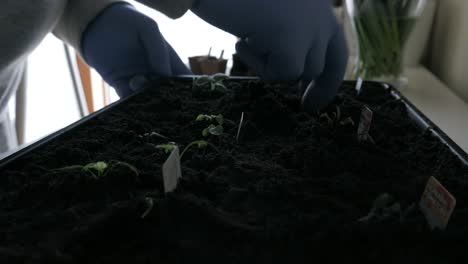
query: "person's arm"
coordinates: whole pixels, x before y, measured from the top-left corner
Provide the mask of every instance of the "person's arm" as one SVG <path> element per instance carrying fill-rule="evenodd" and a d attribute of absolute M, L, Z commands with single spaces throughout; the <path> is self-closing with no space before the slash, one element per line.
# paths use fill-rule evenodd
<path fill-rule="evenodd" d="M 149 17 L 141 13 L 127 2 L 114 0 L 69 0 L 64 12 L 54 32 L 57 36 L 77 49 L 86 62 L 98 72 L 106 82 L 116 89 L 117 93 L 122 97 L 128 96 L 143 85 L 146 77 L 158 77 L 190 74 L 190 72 L 160 32 L 157 23 Z"/>
<path fill-rule="evenodd" d="M 88 24 L 105 8 L 112 3 L 123 2 L 122 0 L 68 0 L 67 5 L 54 31 L 55 35 L 77 49 L 78 52 L 81 53 L 81 37 Z M 137 0 L 137 1 L 162 13 L 171 18 L 175 19 L 180 17 L 186 13 L 192 6 L 194 0 Z"/>
<path fill-rule="evenodd" d="M 82 55 L 81 42 L 83 33 L 87 27 L 95 17 L 111 4 L 124 1 L 120 0 L 68 0 L 65 9 L 56 26 L 53 32 L 60 39 L 73 47 Z"/>

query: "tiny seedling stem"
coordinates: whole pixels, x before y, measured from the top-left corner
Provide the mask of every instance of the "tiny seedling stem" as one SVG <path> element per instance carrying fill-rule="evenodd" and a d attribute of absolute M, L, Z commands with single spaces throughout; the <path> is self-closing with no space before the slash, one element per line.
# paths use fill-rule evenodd
<path fill-rule="evenodd" d="M 145 218 L 152 210 L 154 206 L 154 202 L 153 198 L 148 197 L 146 198 L 145 199 L 145 203 L 146 201 L 147 208 L 143 214 L 142 213 L 141 218 Z"/>
<path fill-rule="evenodd" d="M 204 148 L 208 146 L 212 147 L 215 151 L 219 152 L 219 150 L 213 144 L 203 140 L 192 141 L 189 145 L 188 144 L 182 152 L 180 156 L 180 159 L 182 159 L 182 158 L 187 151 L 189 149 L 193 146 L 197 145 L 199 149 L 200 148 Z"/>

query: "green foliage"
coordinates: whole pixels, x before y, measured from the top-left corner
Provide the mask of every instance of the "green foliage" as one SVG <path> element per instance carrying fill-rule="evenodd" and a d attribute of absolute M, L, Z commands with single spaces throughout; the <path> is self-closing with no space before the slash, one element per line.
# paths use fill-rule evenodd
<path fill-rule="evenodd" d="M 382 77 L 398 77 L 401 73 L 403 69 L 403 54 L 405 44 L 414 26 L 416 19 L 412 12 L 414 8 L 419 0 L 354 0 L 353 3 L 354 14 L 352 18 L 354 22 L 359 50 L 359 63 L 356 69 L 356 77 L 360 77 L 364 79 L 372 79 Z"/>
<path fill-rule="evenodd" d="M 202 136 L 207 137 L 210 135 L 217 136 L 221 136 L 224 132 L 223 122 L 225 121 L 223 115 L 219 114 L 215 115 L 199 114 L 195 119 L 196 122 L 210 122 L 211 124 L 202 131 Z M 218 151 L 216 147 L 212 144 L 204 140 L 195 140 L 187 145 L 181 153 L 179 158 L 182 158 L 187 151 L 195 146 L 198 149 L 203 149 L 209 146 L 213 148 Z M 177 146 L 175 142 L 167 142 L 169 143 L 157 145 L 156 148 L 162 150 L 168 154 L 172 152 L 175 148 Z"/>
<path fill-rule="evenodd" d="M 223 115 L 219 114 L 217 115 L 213 115 L 199 114 L 196 119 L 197 122 L 206 121 L 212 122 L 215 121 L 219 124 L 222 125 L 224 123 L 224 119 Z"/>
<path fill-rule="evenodd" d="M 209 146 L 213 147 L 216 151 L 217 149 L 212 144 L 204 140 L 195 140 L 187 145 L 184 149 L 180 155 L 180 158 L 182 158 L 185 153 L 190 149 L 193 147 L 195 147 L 198 149 L 203 149 Z M 158 145 L 159 147 L 160 145 L 159 149 L 161 149 L 165 151 L 165 153 L 171 153 L 177 145 L 173 142 L 169 142 L 169 143 Z"/>
<path fill-rule="evenodd" d="M 224 119 L 223 115 L 219 114 L 217 115 L 213 115 L 199 114 L 195 120 L 199 122 L 207 121 L 212 123 L 207 127 L 202 131 L 202 136 L 206 137 L 210 135 L 217 136 L 221 136 L 224 132 L 224 126 L 223 128 Z M 214 124 L 213 123 L 217 123 L 217 124 L 218 125 Z"/>
<path fill-rule="evenodd" d="M 108 167 L 108 165 L 106 162 L 98 161 L 100 162 L 90 163 L 82 167 L 82 170 L 87 172 L 91 174 L 95 178 L 101 178 L 104 174 L 106 171 Z"/>
<path fill-rule="evenodd" d="M 224 93 L 228 91 L 227 87 L 224 84 L 224 80 L 230 79 L 227 75 L 223 74 L 214 74 L 216 75 L 208 76 L 202 76 L 195 79 L 194 79 L 193 83 L 193 87 L 196 88 L 203 88 L 207 86 L 209 87 L 210 91 L 219 91 Z"/>
<path fill-rule="evenodd" d="M 139 174 L 138 170 L 135 167 L 128 163 L 120 161 L 113 160 L 109 162 L 100 161 L 89 163 L 85 165 L 74 165 L 52 170 L 52 172 L 60 172 L 76 170 L 81 170 L 87 173 L 97 180 L 104 177 L 108 172 L 112 168 L 116 166 L 123 166 L 129 168 L 137 177 Z"/>
<path fill-rule="evenodd" d="M 181 159 L 186 152 L 188 150 L 192 147 L 196 146 L 198 149 L 202 149 L 206 148 L 208 145 L 212 145 L 211 144 L 204 140 L 196 140 L 187 145 L 183 151 L 182 152 L 180 156 Z"/>
<path fill-rule="evenodd" d="M 223 126 L 221 125 L 215 125 L 211 124 L 201 132 L 204 137 L 210 136 L 208 135 L 220 136 L 223 134 L 224 130 Z"/>
<path fill-rule="evenodd" d="M 162 150 L 167 154 L 172 153 L 172 152 L 177 146 L 175 142 L 169 142 L 165 144 L 160 144 L 156 146 L 157 149 L 161 149 Z"/>

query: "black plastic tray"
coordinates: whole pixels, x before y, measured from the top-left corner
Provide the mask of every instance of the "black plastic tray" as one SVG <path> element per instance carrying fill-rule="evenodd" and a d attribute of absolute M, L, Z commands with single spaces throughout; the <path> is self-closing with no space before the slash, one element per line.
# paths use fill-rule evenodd
<path fill-rule="evenodd" d="M 468 167 L 468 154 L 453 141 L 438 127 L 420 111 L 405 97 L 398 91 L 388 84 L 382 83 L 368 82 L 366 81 L 362 83 L 365 90 L 366 84 L 381 85 L 383 89 L 390 89 L 391 95 L 405 104 L 408 110 L 409 116 L 423 130 L 428 130 L 450 149 L 460 160 L 462 162 Z M 38 141 L 24 147 L 8 156 L 7 156 L 0 160 L 0 172 L 3 167 L 21 157 L 29 153 L 55 139 L 60 137 L 64 134 L 79 127 L 83 124 L 95 118 L 101 114 L 108 111 L 132 98 L 135 94 L 122 100 L 120 100 L 98 111 L 89 115 L 70 125 Z M 345 81 L 344 84 L 349 85 L 356 85 L 356 81 Z M 235 77 L 233 79 L 242 80 L 246 80 L 257 79 L 255 78 L 241 78 Z M 190 79 L 195 76 L 184 76 L 177 78 L 186 79 Z"/>

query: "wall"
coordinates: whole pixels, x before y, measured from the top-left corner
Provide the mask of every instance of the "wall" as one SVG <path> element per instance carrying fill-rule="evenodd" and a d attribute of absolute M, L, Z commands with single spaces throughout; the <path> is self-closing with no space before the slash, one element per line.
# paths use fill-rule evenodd
<path fill-rule="evenodd" d="M 437 76 L 455 92 L 468 103 L 468 54 L 467 50 L 468 46 L 468 0 L 439 0 L 432 35 L 430 53 L 428 60 L 428 66 L 433 73 Z"/>

